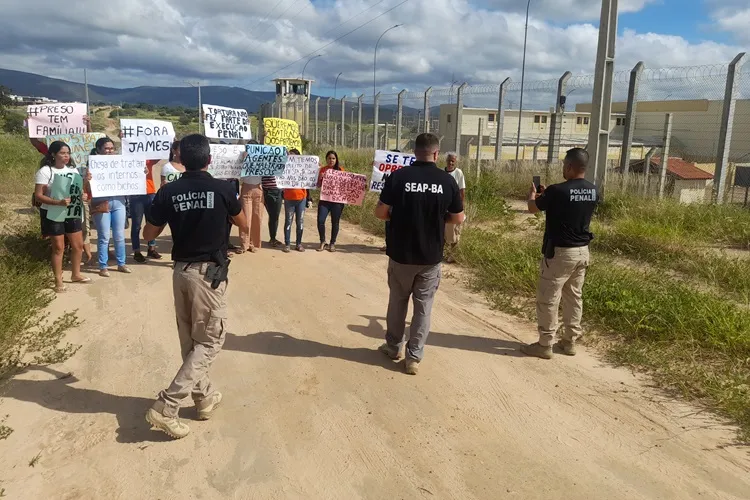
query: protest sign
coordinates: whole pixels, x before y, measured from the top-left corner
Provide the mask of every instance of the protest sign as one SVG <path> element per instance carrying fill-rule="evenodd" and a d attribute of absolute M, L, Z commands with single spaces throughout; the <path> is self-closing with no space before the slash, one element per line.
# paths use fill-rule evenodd
<path fill-rule="evenodd" d="M 56 141 L 63 141 L 70 147 L 71 153 L 71 157 L 79 171 L 84 171 L 87 167 L 88 157 L 90 152 L 95 146 L 96 141 L 101 138 L 106 137 L 104 133 L 86 133 L 82 134 L 64 134 L 47 136 L 45 139 L 47 146 Z"/>
<path fill-rule="evenodd" d="M 246 150 L 245 146 L 241 145 L 231 145 L 211 144 L 211 163 L 207 171 L 215 178 L 226 179 L 236 179 L 242 177 L 243 158 L 243 154 Z"/>
<path fill-rule="evenodd" d="M 70 188 L 70 195 L 71 203 L 68 205 L 67 210 L 66 219 L 83 219 L 83 177 L 79 174 L 72 175 L 72 180 Z"/>
<path fill-rule="evenodd" d="M 251 139 L 251 131 L 249 121 L 248 112 L 243 109 L 237 109 L 203 104 L 204 124 L 205 135 L 210 138 L 227 139 Z"/>
<path fill-rule="evenodd" d="M 61 175 L 54 175 L 49 191 L 49 197 L 56 200 L 61 200 L 70 196 L 72 181 L 72 177 Z M 57 222 L 62 222 L 66 219 L 68 210 L 66 206 L 50 205 L 44 205 L 41 207 L 48 211 L 46 214 L 47 219 Z"/>
<path fill-rule="evenodd" d="M 176 136 L 172 123 L 167 121 L 143 119 L 121 119 L 122 147 L 122 155 L 147 160 L 155 160 L 168 159 L 172 142 Z"/>
<path fill-rule="evenodd" d="M 285 146 L 289 149 L 296 149 L 302 154 L 302 145 L 298 123 L 292 120 L 276 118 L 264 118 L 264 132 L 265 130 L 264 144 L 269 145 L 280 145 Z"/>
<path fill-rule="evenodd" d="M 93 198 L 113 196 L 122 196 L 146 194 L 146 160 L 118 155 L 96 155 L 89 158 L 89 170 L 92 176 L 90 183 Z"/>
<path fill-rule="evenodd" d="M 394 172 L 406 166 L 410 166 L 416 159 L 414 155 L 393 152 L 381 150 L 377 150 L 374 157 L 372 179 L 371 177 L 369 191 L 381 192 L 387 178 Z"/>
<path fill-rule="evenodd" d="M 27 106 L 27 121 L 30 138 L 44 138 L 49 135 L 68 134 L 82 134 L 87 132 L 87 126 L 84 119 L 87 113 L 85 103 L 49 103 L 45 104 L 36 104 Z"/>
<path fill-rule="evenodd" d="M 242 171 L 242 177 L 251 176 L 279 176 L 283 173 L 287 158 L 287 148 L 282 146 L 256 145 L 246 145 L 247 156 L 244 161 Z"/>
<path fill-rule="evenodd" d="M 324 175 L 321 190 L 320 200 L 325 201 L 355 205 L 360 205 L 362 204 L 367 186 L 367 179 L 365 175 L 357 174 L 334 170 L 327 170 Z"/>
<path fill-rule="evenodd" d="M 319 170 L 319 158 L 314 156 L 289 155 L 283 172 L 284 173 L 275 180 L 279 189 L 316 189 L 317 185 Z"/>

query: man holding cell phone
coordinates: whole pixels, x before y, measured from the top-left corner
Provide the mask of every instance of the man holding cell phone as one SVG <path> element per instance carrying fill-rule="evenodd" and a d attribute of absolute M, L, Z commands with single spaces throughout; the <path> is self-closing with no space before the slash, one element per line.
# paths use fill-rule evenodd
<path fill-rule="evenodd" d="M 567 152 L 563 165 L 563 175 L 565 182 L 545 188 L 535 175 L 528 197 L 528 209 L 530 213 L 546 212 L 546 220 L 542 251 L 543 255 L 540 266 L 540 278 L 537 290 L 537 316 L 539 339 L 536 343 L 522 346 L 521 351 L 528 355 L 546 359 L 553 358 L 553 341 L 558 328 L 558 309 L 562 299 L 564 330 L 561 339 L 554 347 L 558 351 L 570 356 L 576 354 L 575 343 L 582 334 L 581 324 L 583 300 L 582 292 L 586 271 L 589 265 L 589 243 L 594 238 L 589 228 L 591 219 L 600 198 L 596 186 L 584 178 L 589 159 L 588 151 L 575 147 Z"/>

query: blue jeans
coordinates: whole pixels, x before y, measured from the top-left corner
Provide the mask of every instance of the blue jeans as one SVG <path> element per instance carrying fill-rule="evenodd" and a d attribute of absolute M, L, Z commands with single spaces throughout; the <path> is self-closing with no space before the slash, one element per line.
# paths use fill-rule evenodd
<path fill-rule="evenodd" d="M 111 229 L 114 241 L 115 254 L 118 266 L 124 266 L 126 262 L 125 227 L 126 215 L 126 210 L 124 199 L 120 198 L 113 198 L 109 200 L 109 212 L 92 214 L 97 232 L 98 239 L 97 244 L 99 268 L 106 269 L 108 265 L 109 251 L 110 229 Z"/>
<path fill-rule="evenodd" d="M 131 217 L 132 221 L 131 228 L 131 239 L 133 251 L 138 253 L 140 250 L 140 236 L 142 225 L 143 217 L 148 214 L 152 202 L 155 197 L 155 194 L 148 194 L 146 195 L 135 195 L 129 197 Z M 155 240 L 148 241 L 148 246 L 152 248 L 156 244 Z"/>
<path fill-rule="evenodd" d="M 304 214 L 306 207 L 306 199 L 304 199 L 298 201 L 284 200 L 285 214 L 285 225 L 284 229 L 285 243 L 286 246 L 290 246 L 291 236 L 291 230 L 292 220 L 296 215 L 296 244 L 299 245 L 302 243 L 302 238 L 304 226 Z"/>
<path fill-rule="evenodd" d="M 320 240 L 321 243 L 326 243 L 326 236 L 325 238 L 326 231 L 325 225 L 329 212 L 331 216 L 331 237 L 330 244 L 333 245 L 336 243 L 337 237 L 339 230 L 339 224 L 345 204 L 322 201 L 320 201 L 318 207 L 317 222 Z"/>

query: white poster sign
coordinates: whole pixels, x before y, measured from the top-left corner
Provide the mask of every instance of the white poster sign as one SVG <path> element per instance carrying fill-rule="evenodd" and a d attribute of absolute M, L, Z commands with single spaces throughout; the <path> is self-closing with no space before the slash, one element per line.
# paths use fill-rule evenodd
<path fill-rule="evenodd" d="M 122 196 L 146 194 L 146 166 L 145 159 L 140 159 L 118 155 L 91 155 L 89 159 L 89 168 L 92 178 L 90 182 L 92 194 L 94 198 L 114 196 Z"/>
<path fill-rule="evenodd" d="M 387 178 L 394 172 L 406 166 L 409 166 L 417 160 L 414 155 L 381 150 L 377 150 L 374 157 L 372 177 L 370 181 L 370 191 L 378 192 L 382 191 L 384 185 Z"/>
<path fill-rule="evenodd" d="M 172 123 L 167 121 L 144 119 L 121 119 L 122 149 L 122 155 L 147 160 L 160 160 L 169 158 L 170 149 L 175 137 L 175 132 Z"/>
<path fill-rule="evenodd" d="M 251 133 L 248 114 L 246 110 L 203 104 L 204 125 L 205 135 L 210 138 L 225 139 L 243 139 L 248 140 L 252 138 Z"/>
<path fill-rule="evenodd" d="M 290 155 L 287 159 L 283 174 L 275 179 L 279 189 L 316 189 L 320 165 L 318 156 L 312 156 Z"/>
<path fill-rule="evenodd" d="M 87 126 L 84 120 L 86 113 L 86 103 L 47 103 L 27 106 L 27 121 L 30 138 L 45 138 L 46 136 L 66 134 L 83 134 L 87 132 Z"/>
<path fill-rule="evenodd" d="M 211 144 L 211 163 L 207 171 L 215 178 L 224 179 L 237 179 L 241 177 L 243 163 L 246 150 L 245 145 L 231 145 Z"/>

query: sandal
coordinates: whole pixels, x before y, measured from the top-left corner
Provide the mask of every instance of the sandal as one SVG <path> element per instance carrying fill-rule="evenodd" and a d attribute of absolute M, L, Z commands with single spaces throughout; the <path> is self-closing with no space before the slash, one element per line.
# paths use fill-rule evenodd
<path fill-rule="evenodd" d="M 54 286 L 54 291 L 57 293 L 62 293 L 67 291 L 67 287 L 64 285 Z"/>
<path fill-rule="evenodd" d="M 327 244 L 325 243 L 321 243 L 319 248 L 317 250 L 318 252 L 322 252 L 322 251 L 326 250 L 327 246 Z"/>
<path fill-rule="evenodd" d="M 236 247 L 233 251 L 233 252 L 238 255 L 243 254 L 247 251 L 245 249 L 240 247 Z"/>
<path fill-rule="evenodd" d="M 71 283 L 75 283 L 80 284 L 90 283 L 92 281 L 91 278 L 87 277 L 83 277 L 79 279 L 71 279 Z"/>
<path fill-rule="evenodd" d="M 335 244 L 330 244 L 328 247 L 328 251 L 331 252 L 336 252 L 336 248 Z"/>

